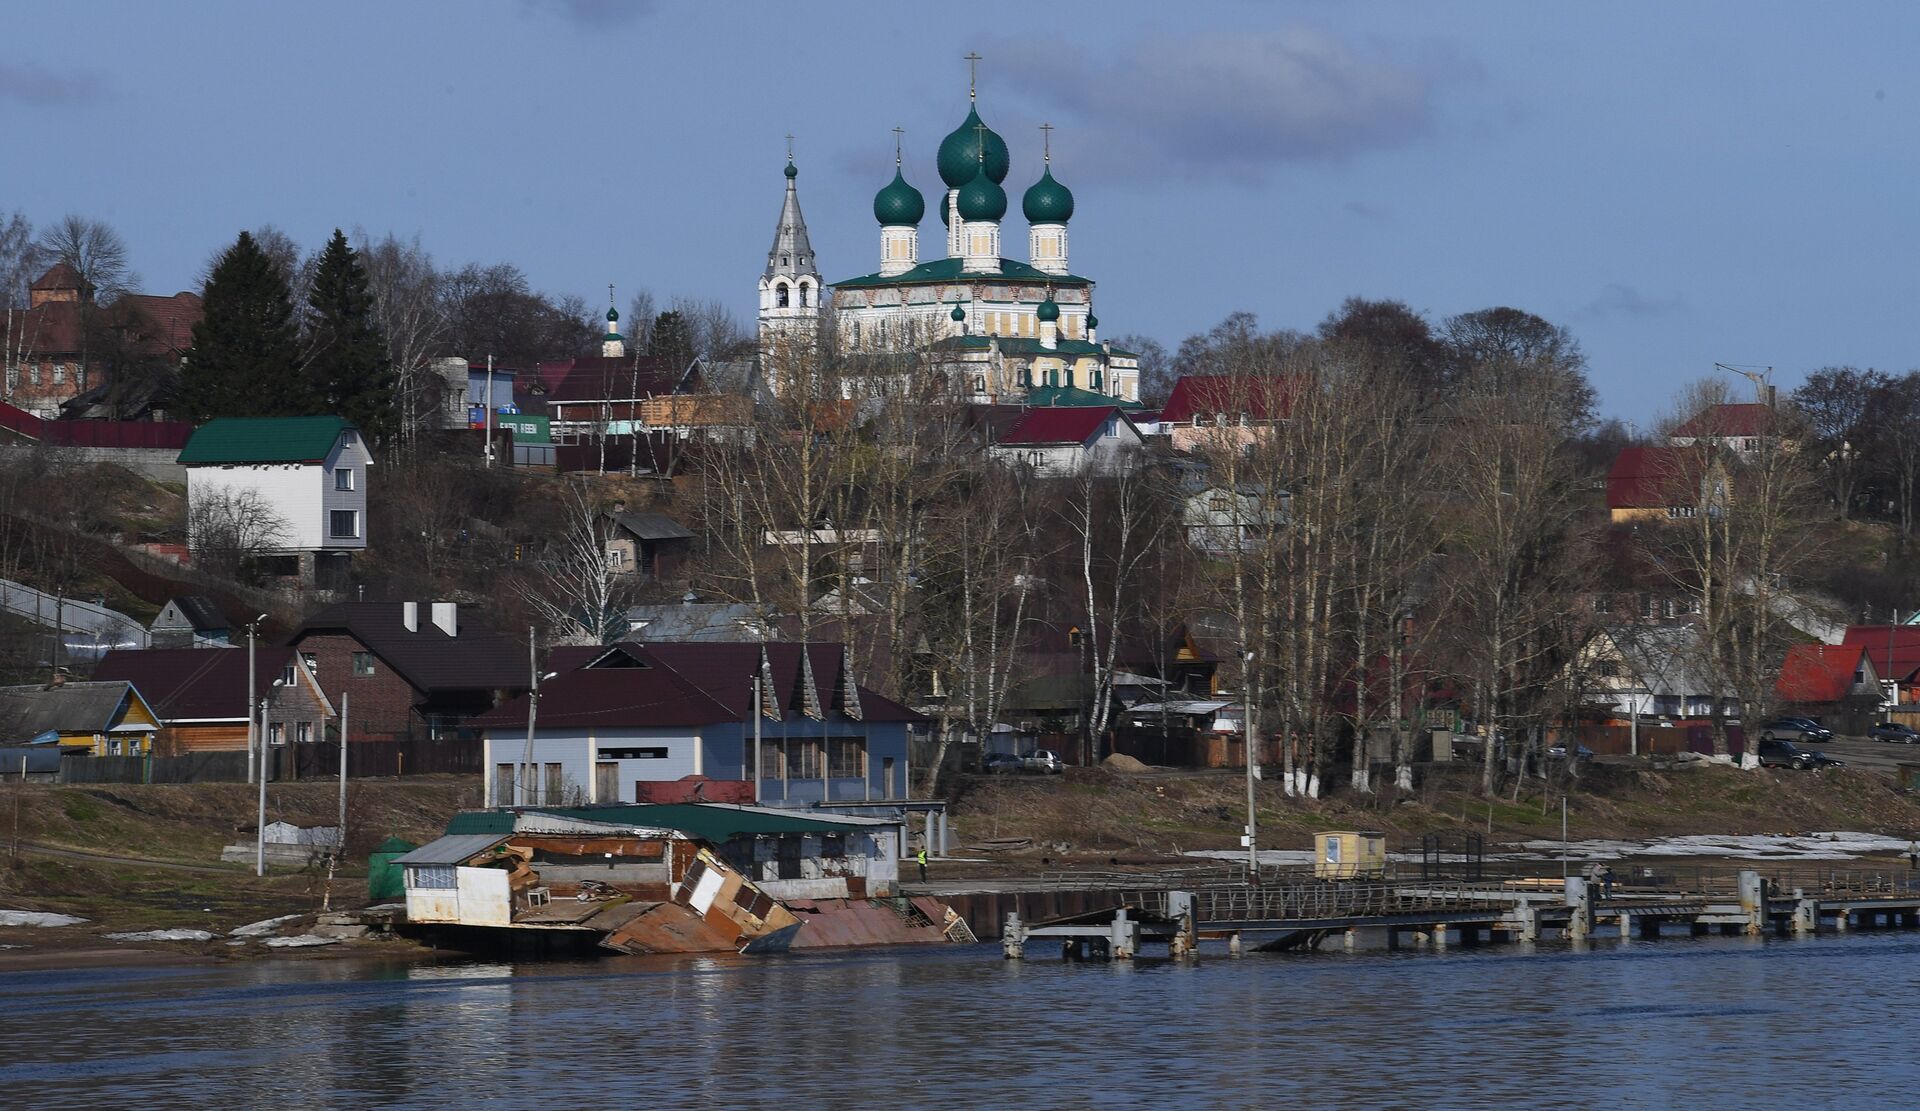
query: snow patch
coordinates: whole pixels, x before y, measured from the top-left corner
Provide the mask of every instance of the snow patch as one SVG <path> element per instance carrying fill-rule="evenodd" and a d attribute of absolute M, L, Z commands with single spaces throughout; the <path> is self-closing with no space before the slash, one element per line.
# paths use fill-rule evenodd
<path fill-rule="evenodd" d="M 0 910 L 0 927 L 22 927 L 45 928 L 60 927 L 80 924 L 86 922 L 84 918 L 49 912 L 42 912 L 11 910 Z"/>
<path fill-rule="evenodd" d="M 155 930 L 105 934 L 106 939 L 120 941 L 187 941 L 202 942 L 212 940 L 215 935 L 208 931 L 195 929 L 161 929 Z"/>
<path fill-rule="evenodd" d="M 285 937 L 275 937 L 267 939 L 263 944 L 268 947 L 277 948 L 304 948 L 337 944 L 340 939 L 310 934 Z"/>
<path fill-rule="evenodd" d="M 296 914 L 291 914 L 240 926 L 228 932 L 231 937 L 257 937 L 273 933 L 286 924 L 294 921 L 303 916 Z"/>

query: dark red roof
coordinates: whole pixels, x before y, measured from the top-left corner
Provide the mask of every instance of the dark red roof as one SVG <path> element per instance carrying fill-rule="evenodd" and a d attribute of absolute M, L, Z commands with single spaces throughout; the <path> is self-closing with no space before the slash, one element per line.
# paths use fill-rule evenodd
<path fill-rule="evenodd" d="M 844 671 L 845 652 L 840 644 L 684 642 L 622 643 L 599 650 L 592 663 L 543 682 L 536 726 L 673 727 L 751 720 L 753 677 L 760 673 L 763 648 L 772 677 L 773 698 L 786 717 L 800 716 L 807 708 L 805 678 L 810 666 L 816 703 L 826 713 L 844 713 L 849 676 Z M 854 689 L 863 721 L 908 722 L 922 720 L 912 710 L 856 685 Z M 521 696 L 471 720 L 476 727 L 525 728 L 529 701 Z M 568 661 L 578 657 L 568 649 Z"/>
<path fill-rule="evenodd" d="M 253 697 L 247 696 L 248 651 L 233 648 L 110 650 L 94 669 L 93 680 L 130 681 L 164 722 L 246 719 L 248 705 L 268 693 L 293 657 L 293 650 L 284 646 L 263 646 L 257 651 Z"/>
<path fill-rule="evenodd" d="M 1031 408 L 1001 436 L 999 443 L 1006 445 L 1088 444 L 1100 435 L 1110 420 L 1117 416 L 1124 422 L 1125 417 L 1117 407 L 1105 407 Z"/>
<path fill-rule="evenodd" d="M 1660 508 L 1686 503 L 1695 499 L 1684 496 L 1683 475 L 1700 465 L 1697 454 L 1686 449 L 1654 446 L 1624 448 L 1610 469 L 1607 479 L 1606 504 L 1609 509 Z"/>
<path fill-rule="evenodd" d="M 302 623 L 288 643 L 297 646 L 304 637 L 324 632 L 343 632 L 355 638 L 418 692 L 494 690 L 524 691 L 529 683 L 527 646 L 500 635 L 478 621 L 473 607 L 459 606 L 456 636 L 449 636 L 431 621 L 431 604 L 421 601 L 416 631 L 406 629 L 402 602 L 345 602 L 322 609 Z"/>
<path fill-rule="evenodd" d="M 590 401 L 642 399 L 673 392 L 681 375 L 661 357 L 584 357 L 560 362 L 538 364 L 536 372 L 548 386 L 548 404 Z"/>
<path fill-rule="evenodd" d="M 1830 703 L 1842 701 L 1850 692 L 1866 651 L 1858 645 L 1807 644 L 1793 646 L 1788 653 L 1776 682 L 1776 692 L 1781 701 L 1789 703 Z"/>
<path fill-rule="evenodd" d="M 1290 415 L 1298 380 L 1289 376 L 1186 375 L 1178 379 L 1158 417 L 1164 423 L 1191 423 L 1197 415 L 1205 418 L 1225 413 L 1232 424 L 1243 414 L 1254 420 L 1286 419 Z"/>
<path fill-rule="evenodd" d="M 84 301 L 48 301 L 13 317 L 8 345 L 18 345 L 28 359 L 78 355 L 82 348 L 82 314 L 89 309 L 104 314 L 108 323 L 132 320 L 130 330 L 141 353 L 152 355 L 178 355 L 191 347 L 191 331 L 203 314 L 201 298 L 196 294 L 184 292 L 169 296 L 127 294 L 109 306 L 95 307 Z M 7 329 L 7 318 L 0 315 L 0 331 Z"/>
<path fill-rule="evenodd" d="M 86 289 L 86 283 L 77 270 L 67 263 L 63 261 L 56 263 L 30 285 L 30 290 L 35 291 L 80 290 Z"/>
<path fill-rule="evenodd" d="M 1673 430 L 1671 436 L 1697 438 L 1756 437 L 1766 434 L 1776 427 L 1779 415 L 1772 407 L 1757 403 L 1716 404 L 1684 422 Z"/>

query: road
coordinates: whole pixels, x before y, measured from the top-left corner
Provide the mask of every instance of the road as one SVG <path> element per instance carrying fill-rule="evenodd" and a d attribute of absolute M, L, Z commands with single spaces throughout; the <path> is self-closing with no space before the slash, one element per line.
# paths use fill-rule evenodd
<path fill-rule="evenodd" d="M 1833 741 L 1820 744 L 1805 743 L 1804 747 L 1844 760 L 1848 766 L 1891 773 L 1899 763 L 1920 764 L 1920 745 L 1893 744 L 1862 739 L 1836 737 Z"/>

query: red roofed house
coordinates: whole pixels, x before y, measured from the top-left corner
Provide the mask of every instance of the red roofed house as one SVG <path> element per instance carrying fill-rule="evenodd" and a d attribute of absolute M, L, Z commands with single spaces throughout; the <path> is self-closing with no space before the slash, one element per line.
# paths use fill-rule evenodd
<path fill-rule="evenodd" d="M 600 356 L 537 364 L 536 375 L 546 386 L 545 403 L 554 442 L 564 444 L 584 442 L 600 436 L 628 436 L 642 419 L 642 404 L 652 397 L 697 391 L 695 368 L 670 366 L 664 358 L 644 356 Z"/>
<path fill-rule="evenodd" d="M 1186 375 L 1177 381 L 1158 417 L 1160 428 L 1171 435 L 1173 448 L 1185 452 L 1221 440 L 1244 441 L 1252 437 L 1252 431 L 1290 418 L 1299 379 L 1290 376 Z"/>
<path fill-rule="evenodd" d="M 326 726 L 337 714 L 298 652 L 283 646 L 261 646 L 256 653 L 252 694 L 248 692 L 249 654 L 246 650 L 177 648 L 109 651 L 98 663 L 93 680 L 129 681 L 142 692 L 162 726 L 154 741 L 155 752 L 166 756 L 203 751 L 246 751 L 249 712 L 257 713 L 261 697 L 268 699 L 267 733 L 270 744 L 303 743 L 325 740 Z"/>
<path fill-rule="evenodd" d="M 1865 648 L 1857 644 L 1803 644 L 1789 649 L 1776 683 L 1776 696 L 1783 707 L 1810 717 L 1838 717 L 1872 710 L 1880 702 L 1879 674 Z M 1827 721 L 1828 727 L 1839 727 L 1838 721 Z"/>
<path fill-rule="evenodd" d="M 201 297 L 188 291 L 166 296 L 126 293 L 105 306 L 95 303 L 92 288 L 66 263 L 57 263 L 31 285 L 28 310 L 8 310 L 0 318 L 0 363 L 4 363 L 5 402 L 50 420 L 58 416 L 62 405 L 107 385 L 108 364 L 129 357 L 174 367 L 192 344 L 191 331 L 202 315 Z M 130 416 L 134 413 L 107 413 L 111 416 Z"/>
<path fill-rule="evenodd" d="M 1624 448 L 1611 467 L 1606 482 L 1606 502 L 1611 522 L 1618 524 L 1640 519 L 1682 519 L 1695 517 L 1710 498 L 1725 498 L 1725 472 L 1716 464 L 1710 465 L 1715 487 L 1710 492 L 1700 474 L 1709 465 L 1697 452 L 1675 447 L 1654 447 Z"/>
<path fill-rule="evenodd" d="M 1096 473 L 1115 473 L 1131 469 L 1146 441 L 1121 408 L 1115 407 L 1030 408 L 987 447 L 990 455 L 1003 462 L 1030 467 L 1038 477 L 1068 477 L 1090 470 Z"/>
<path fill-rule="evenodd" d="M 530 701 L 519 697 L 473 719 L 472 725 L 482 730 L 488 805 L 713 801 L 799 807 L 907 800 L 909 789 L 909 734 L 920 715 L 856 684 L 843 647 L 837 644 L 714 642 L 626 642 L 604 648 L 587 663 L 543 683 L 533 722 L 532 780 L 523 784 Z"/>
<path fill-rule="evenodd" d="M 1689 447 L 1701 442 L 1720 444 L 1742 456 L 1749 456 L 1757 451 L 1766 437 L 1781 435 L 1784 430 L 1783 416 L 1770 405 L 1756 403 L 1714 404 L 1679 425 L 1669 434 L 1669 443 L 1675 447 Z"/>
<path fill-rule="evenodd" d="M 1843 646 L 1860 648 L 1865 651 L 1875 674 L 1886 692 L 1892 694 L 1896 703 L 1905 705 L 1920 701 L 1920 644 L 1920 625 L 1858 625 L 1848 627 L 1843 636 Z"/>

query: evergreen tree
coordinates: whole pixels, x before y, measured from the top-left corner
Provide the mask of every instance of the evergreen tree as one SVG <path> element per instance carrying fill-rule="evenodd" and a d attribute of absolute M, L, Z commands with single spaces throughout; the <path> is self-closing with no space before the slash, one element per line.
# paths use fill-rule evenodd
<path fill-rule="evenodd" d="M 680 311 L 670 310 L 658 314 L 650 331 L 646 355 L 663 358 L 676 373 L 690 365 L 695 355 L 695 350 L 691 329 Z"/>
<path fill-rule="evenodd" d="M 301 415 L 314 411 L 315 404 L 304 378 L 297 373 L 298 343 L 288 288 L 278 269 L 247 232 L 242 231 L 233 246 L 222 253 L 202 290 L 203 317 L 192 329 L 192 346 L 180 375 L 181 404 L 192 421 L 201 422 L 217 417 Z"/>
<path fill-rule="evenodd" d="M 311 354 L 305 371 L 310 390 L 323 409 L 354 422 L 372 444 L 383 444 L 394 427 L 394 378 L 383 334 L 374 316 L 374 305 L 365 268 L 341 231 L 337 228 L 318 261 L 309 298 L 308 331 Z"/>

